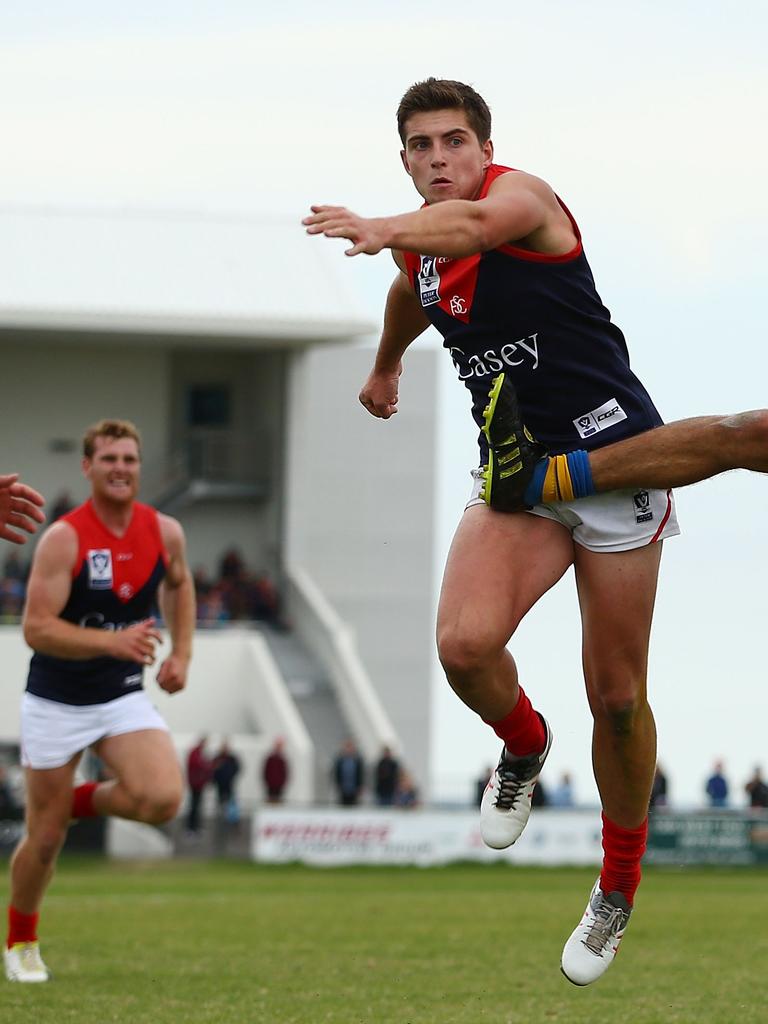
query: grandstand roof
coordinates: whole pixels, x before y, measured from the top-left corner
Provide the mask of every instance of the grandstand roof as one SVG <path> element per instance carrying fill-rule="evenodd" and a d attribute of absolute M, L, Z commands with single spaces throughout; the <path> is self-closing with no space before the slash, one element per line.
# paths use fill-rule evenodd
<path fill-rule="evenodd" d="M 245 216 L 156 211 L 0 207 L 0 329 L 71 333 L 96 332 L 103 337 L 175 335 L 175 343 L 193 345 L 224 336 L 237 346 L 304 345 L 327 340 L 339 341 L 371 333 L 375 327 L 360 311 L 339 277 L 337 253 L 305 235 L 298 224 Z"/>

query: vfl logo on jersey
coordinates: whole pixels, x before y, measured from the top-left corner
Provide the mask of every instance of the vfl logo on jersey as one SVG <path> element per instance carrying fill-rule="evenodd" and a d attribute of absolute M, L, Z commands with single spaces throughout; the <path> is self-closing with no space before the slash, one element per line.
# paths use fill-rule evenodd
<path fill-rule="evenodd" d="M 418 279 L 420 298 L 423 307 L 440 301 L 439 287 L 440 283 L 440 277 L 437 271 L 435 257 L 422 255 Z"/>
<path fill-rule="evenodd" d="M 622 421 L 627 419 L 627 415 L 614 397 L 595 410 L 577 417 L 573 422 L 581 438 L 587 438 L 598 432 L 611 427 Z"/>
<path fill-rule="evenodd" d="M 653 514 L 649 492 L 646 489 L 633 494 L 633 502 L 635 514 L 635 519 L 638 524 L 653 520 Z"/>
<path fill-rule="evenodd" d="M 87 552 L 87 558 L 89 578 L 89 589 L 112 589 L 113 580 L 112 557 L 111 549 L 92 549 Z"/>

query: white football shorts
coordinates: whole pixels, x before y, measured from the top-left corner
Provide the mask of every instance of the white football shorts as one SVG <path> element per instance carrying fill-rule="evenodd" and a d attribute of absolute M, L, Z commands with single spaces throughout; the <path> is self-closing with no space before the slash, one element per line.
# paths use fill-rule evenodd
<path fill-rule="evenodd" d="M 70 705 L 24 693 L 21 708 L 21 765 L 34 769 L 53 769 L 67 764 L 71 758 L 103 738 L 149 729 L 169 731 L 166 724 L 144 690 L 140 690 L 101 704 L 87 705 Z"/>
<path fill-rule="evenodd" d="M 571 533 L 573 541 L 592 552 L 618 552 L 630 550 L 680 534 L 672 490 L 660 490 L 632 489 L 606 492 L 568 502 L 560 502 L 532 507 L 528 513 L 560 523 Z M 482 470 L 472 470 L 473 484 L 471 495 L 466 508 L 485 503 L 480 494 L 482 483 Z"/>

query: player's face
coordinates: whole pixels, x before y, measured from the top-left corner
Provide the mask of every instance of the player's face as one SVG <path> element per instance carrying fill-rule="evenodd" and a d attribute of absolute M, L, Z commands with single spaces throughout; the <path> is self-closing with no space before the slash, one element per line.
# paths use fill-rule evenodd
<path fill-rule="evenodd" d="M 465 112 L 457 109 L 446 109 L 411 115 L 405 125 L 405 148 L 401 153 L 401 159 L 418 192 L 430 204 L 450 199 L 475 199 L 480 192 L 485 172 L 493 158 L 493 147 L 490 140 L 481 144 L 476 134 L 469 126 Z"/>
<path fill-rule="evenodd" d="M 141 460 L 137 442 L 130 438 L 113 439 L 109 437 L 97 436 L 94 443 L 94 452 L 92 457 L 83 459 L 83 472 L 90 482 L 93 496 L 117 504 L 128 503 L 135 499 L 138 492 Z"/>

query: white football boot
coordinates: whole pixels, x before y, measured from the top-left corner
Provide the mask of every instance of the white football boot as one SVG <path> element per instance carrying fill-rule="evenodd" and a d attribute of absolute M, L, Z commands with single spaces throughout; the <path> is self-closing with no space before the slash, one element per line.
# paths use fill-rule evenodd
<path fill-rule="evenodd" d="M 495 849 L 504 849 L 515 843 L 522 833 L 529 819 L 534 788 L 552 744 L 552 732 L 546 720 L 539 714 L 544 727 L 546 739 L 544 750 L 539 754 L 508 758 L 503 747 L 501 758 L 488 783 L 482 797 L 480 813 L 481 835 L 486 845 Z"/>
<path fill-rule="evenodd" d="M 612 963 L 630 918 L 631 909 L 625 897 L 620 892 L 603 893 L 598 880 L 593 888 L 584 914 L 581 921 L 566 943 L 562 954 L 561 969 L 566 978 L 577 986 L 585 986 L 599 979 Z"/>
<path fill-rule="evenodd" d="M 35 942 L 22 942 L 14 944 L 10 949 L 4 949 L 4 960 L 6 977 L 10 981 L 29 983 L 47 982 L 50 978 L 50 974 L 40 955 L 39 944 Z"/>

